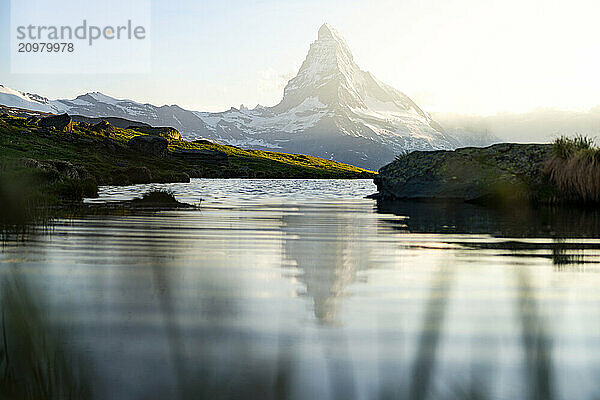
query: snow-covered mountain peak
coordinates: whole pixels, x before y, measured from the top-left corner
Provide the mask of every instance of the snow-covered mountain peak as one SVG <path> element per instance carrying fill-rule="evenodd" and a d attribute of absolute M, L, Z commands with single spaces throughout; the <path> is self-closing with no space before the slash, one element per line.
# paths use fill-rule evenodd
<path fill-rule="evenodd" d="M 344 70 L 358 69 L 355 63 L 351 52 L 346 42 L 340 33 L 328 24 L 323 24 L 319 30 L 317 40 L 312 43 L 306 58 L 300 69 L 299 74 L 310 75 L 314 75 L 320 72 L 328 72 L 332 73 L 339 72 L 346 72 Z"/>
<path fill-rule="evenodd" d="M 346 42 L 343 37 L 337 30 L 327 23 L 324 23 L 319 29 L 318 33 L 318 37 L 317 41 L 330 44 L 330 45 L 334 44 L 342 48 L 347 50 L 348 46 Z"/>
<path fill-rule="evenodd" d="M 348 91 L 356 91 L 356 80 L 361 71 L 355 63 L 351 51 L 340 33 L 328 24 L 323 24 L 319 30 L 317 40 L 312 43 L 306 57 L 297 74 L 285 87 L 283 100 L 276 108 L 281 111 L 286 111 L 304 102 L 307 98 L 316 97 L 323 103 L 335 108 L 345 102 L 344 98 L 354 97 L 354 95 L 347 96 Z"/>
<path fill-rule="evenodd" d="M 296 76 L 286 85 L 281 103 L 275 107 L 277 111 L 287 111 L 301 104 L 308 98 L 316 98 L 322 103 L 328 106 L 330 110 L 347 115 L 351 114 L 385 110 L 385 114 L 394 113 L 411 114 L 429 124 L 431 119 L 404 94 L 381 82 L 368 72 L 362 71 L 356 63 L 349 48 L 341 34 L 334 28 L 328 24 L 324 24 L 319 28 L 318 39 L 312 43 L 305 59 Z M 384 119 L 388 119 L 389 115 L 378 115 Z"/>
<path fill-rule="evenodd" d="M 318 34 L 318 38 L 321 39 L 325 37 L 332 36 L 334 33 L 334 28 L 326 22 L 319 28 Z"/>
<path fill-rule="evenodd" d="M 93 103 L 97 102 L 114 105 L 120 102 L 129 102 L 139 104 L 130 100 L 123 100 L 114 98 L 97 91 L 89 92 L 85 94 L 77 96 L 75 100 L 84 101 L 89 103 Z"/>

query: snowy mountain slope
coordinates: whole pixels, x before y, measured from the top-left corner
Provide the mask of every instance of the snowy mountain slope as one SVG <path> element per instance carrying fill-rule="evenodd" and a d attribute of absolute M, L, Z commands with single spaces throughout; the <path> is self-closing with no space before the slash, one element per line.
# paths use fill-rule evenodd
<path fill-rule="evenodd" d="M 142 104 L 131 100 L 114 98 L 98 92 L 93 92 L 81 95 L 71 100 L 64 99 L 50 100 L 39 95 L 22 92 L 0 85 L 0 104 L 8 106 L 49 113 L 68 113 L 72 115 L 80 115 L 88 117 L 118 117 L 133 121 L 143 122 L 155 126 L 171 126 L 193 137 L 203 137 L 208 131 L 203 121 L 192 112 L 175 105 L 156 106 L 149 104 Z"/>
<path fill-rule="evenodd" d="M 47 98 L 38 95 L 22 92 L 0 85 L 0 104 L 7 106 L 20 108 L 49 113 L 55 113 L 58 111 Z"/>
<path fill-rule="evenodd" d="M 143 122 L 155 126 L 171 126 L 177 129 L 188 139 L 202 138 L 242 147 L 314 155 L 372 169 L 376 169 L 393 160 L 397 154 L 412 150 L 451 149 L 466 145 L 464 138 L 448 133 L 406 95 L 380 81 L 357 66 L 345 41 L 339 33 L 327 23 L 319 29 L 317 40 L 311 44 L 308 53 L 297 74 L 286 86 L 280 103 L 272 107 L 257 106 L 254 110 L 241 107 L 217 113 L 184 110 L 176 105 L 157 106 L 118 99 L 96 92 L 84 94 L 72 100 L 57 100 L 53 101 L 4 88 L 0 93 L 0 105 L 7 101 L 23 108 L 32 108 L 49 112 L 66 112 L 91 117 L 112 116 Z"/>

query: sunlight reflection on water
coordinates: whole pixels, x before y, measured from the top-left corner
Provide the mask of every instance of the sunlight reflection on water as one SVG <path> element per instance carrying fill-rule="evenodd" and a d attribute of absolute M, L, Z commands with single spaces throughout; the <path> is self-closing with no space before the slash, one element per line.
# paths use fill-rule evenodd
<path fill-rule="evenodd" d="M 21 289 L 39 303 L 51 329 L 59 329 L 66 353 L 80 357 L 96 398 L 291 398 L 440 399 L 597 398 L 596 378 L 600 377 L 600 243 L 592 217 L 585 215 L 585 238 L 554 238 L 562 219 L 544 219 L 538 226 L 519 214 L 501 215 L 473 206 L 379 204 L 363 197 L 376 191 L 371 181 L 270 180 L 195 180 L 190 184 L 152 185 L 102 188 L 99 201 L 125 200 L 151 187 L 168 187 L 182 201 L 203 202 L 200 210 L 89 217 L 58 221 L 52 231 L 24 242 L 8 241 L 0 254 L 0 270 L 6 280 L 19 279 Z"/>
<path fill-rule="evenodd" d="M 179 183 L 100 187 L 98 199 L 86 199 L 88 203 L 129 200 L 139 196 L 143 192 L 154 189 L 165 189 L 173 192 L 180 201 L 196 204 L 202 201 L 215 205 L 221 204 L 230 205 L 285 202 L 287 204 L 309 200 L 317 200 L 333 202 L 340 201 L 357 200 L 376 192 L 376 188 L 371 180 L 333 180 L 303 179 L 299 180 L 289 179 L 192 179 L 190 183 Z"/>

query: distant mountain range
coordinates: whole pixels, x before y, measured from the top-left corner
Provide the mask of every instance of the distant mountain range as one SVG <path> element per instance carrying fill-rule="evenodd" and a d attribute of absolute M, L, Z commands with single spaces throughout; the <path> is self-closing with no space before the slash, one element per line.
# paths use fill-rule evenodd
<path fill-rule="evenodd" d="M 171 126 L 179 130 L 186 139 L 202 138 L 242 147 L 313 155 L 371 169 L 376 169 L 393 160 L 397 154 L 414 150 L 449 149 L 470 145 L 485 145 L 500 141 L 492 136 L 458 129 L 446 130 L 404 94 L 380 81 L 357 66 L 345 41 L 339 33 L 325 23 L 319 30 L 317 40 L 312 43 L 307 56 L 296 76 L 287 83 L 280 103 L 272 107 L 236 108 L 216 113 L 186 110 L 176 105 L 157 106 L 113 98 L 97 92 L 81 95 L 72 100 L 50 100 L 44 97 L 0 86 L 0 104 L 46 112 L 76 114 L 91 117 L 118 117 L 158 126 Z"/>

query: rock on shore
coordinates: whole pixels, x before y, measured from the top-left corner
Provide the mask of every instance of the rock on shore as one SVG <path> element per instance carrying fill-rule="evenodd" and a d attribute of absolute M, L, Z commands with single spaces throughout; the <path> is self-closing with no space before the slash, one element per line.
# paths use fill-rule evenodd
<path fill-rule="evenodd" d="M 38 126 L 43 128 L 54 129 L 58 131 L 67 132 L 73 132 L 73 123 L 72 119 L 67 113 L 60 115 L 53 115 L 41 118 L 37 122 Z"/>
<path fill-rule="evenodd" d="M 166 157 L 168 153 L 168 140 L 162 137 L 158 136 L 140 135 L 142 136 L 137 136 L 129 140 L 128 146 L 131 150 L 147 155 L 162 158 Z"/>
<path fill-rule="evenodd" d="M 417 151 L 397 157 L 395 161 L 381 168 L 375 182 L 382 198 L 434 200 L 446 200 L 476 202 L 534 199 L 544 190 L 546 179 L 543 172 L 543 163 L 551 157 L 551 144 L 522 144 L 504 143 L 482 148 L 463 148 L 452 151 Z"/>

